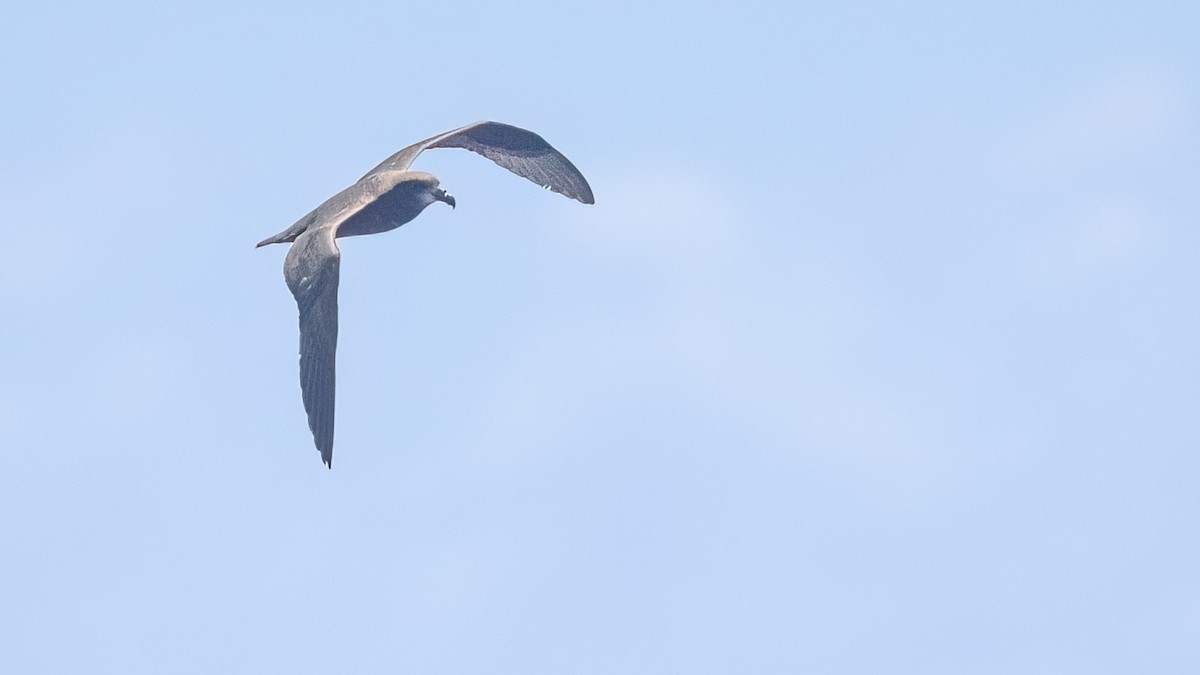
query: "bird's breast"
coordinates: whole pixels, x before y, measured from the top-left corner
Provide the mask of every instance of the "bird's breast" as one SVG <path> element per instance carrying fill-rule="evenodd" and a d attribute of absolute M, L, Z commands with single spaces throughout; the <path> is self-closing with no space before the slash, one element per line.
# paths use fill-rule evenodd
<path fill-rule="evenodd" d="M 430 202 L 403 185 L 379 196 L 348 218 L 338 227 L 337 236 L 341 237 L 374 234 L 393 230 L 414 219 Z"/>

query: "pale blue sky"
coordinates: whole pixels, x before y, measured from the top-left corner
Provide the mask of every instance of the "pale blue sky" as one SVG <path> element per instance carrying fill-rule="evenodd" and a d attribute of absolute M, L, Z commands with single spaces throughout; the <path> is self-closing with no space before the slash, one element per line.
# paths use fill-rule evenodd
<path fill-rule="evenodd" d="M 327 8 L 246 3 L 6 3 L 0 10 L 0 192 L 6 253 L 0 268 L 0 446 L 0 670 L 7 672 L 818 673 L 1160 673 L 1200 671 L 1200 46 L 1200 4 L 1180 3 L 821 4 L 342 3 Z M 296 308 L 282 280 L 283 247 L 254 248 L 407 143 L 482 118 L 533 128 L 566 153 L 591 181 L 598 204 L 589 208 L 543 191 L 464 151 L 432 151 L 419 159 L 459 200 L 389 234 L 343 241 L 336 468 L 324 470 L 305 424 L 298 389 Z"/>

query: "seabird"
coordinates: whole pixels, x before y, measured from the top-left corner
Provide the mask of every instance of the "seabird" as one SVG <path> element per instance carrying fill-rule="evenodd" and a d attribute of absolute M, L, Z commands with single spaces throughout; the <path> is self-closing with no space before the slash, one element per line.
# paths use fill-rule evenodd
<path fill-rule="evenodd" d="M 572 163 L 537 134 L 519 127 L 488 121 L 482 121 L 428 138 L 395 153 L 346 189 L 331 197 L 288 229 L 257 244 L 292 243 L 284 264 L 284 278 L 298 305 L 300 334 L 300 378 L 303 402 L 314 441 L 324 463 L 331 468 L 334 430 L 335 360 L 338 325 L 337 295 L 339 276 L 340 252 L 334 240 L 338 237 L 373 234 L 395 229 L 417 217 L 428 206 L 439 201 L 455 207 L 455 199 L 441 187 L 438 178 L 428 173 L 408 170 L 412 163 L 424 150 L 435 148 L 461 148 L 480 154 L 506 169 L 537 184 L 585 204 L 595 203 L 588 183 Z"/>

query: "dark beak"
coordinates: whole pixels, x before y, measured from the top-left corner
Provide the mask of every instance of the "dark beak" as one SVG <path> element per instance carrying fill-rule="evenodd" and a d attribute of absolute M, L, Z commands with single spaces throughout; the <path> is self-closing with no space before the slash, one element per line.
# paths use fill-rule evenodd
<path fill-rule="evenodd" d="M 456 204 L 455 198 L 447 192 L 439 189 L 438 193 L 436 195 L 436 199 L 443 202 L 449 204 L 453 210 L 455 208 Z"/>

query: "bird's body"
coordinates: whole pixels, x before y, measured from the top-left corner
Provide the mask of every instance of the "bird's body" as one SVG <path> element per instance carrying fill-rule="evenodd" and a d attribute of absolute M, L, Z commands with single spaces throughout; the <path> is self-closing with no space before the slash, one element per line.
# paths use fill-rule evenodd
<path fill-rule="evenodd" d="M 355 183 L 326 201 L 286 230 L 257 244 L 292 243 L 284 263 L 284 277 L 298 305 L 300 329 L 300 363 L 302 396 L 314 442 L 327 466 L 331 467 L 334 423 L 335 361 L 337 334 L 337 294 L 340 260 L 336 237 L 374 234 L 395 229 L 417 217 L 426 207 L 438 201 L 454 206 L 455 201 L 431 174 L 407 170 L 415 158 L 427 148 L 456 147 L 471 150 L 534 182 L 586 204 L 594 203 L 593 195 L 584 177 L 568 160 L 537 135 L 526 130 L 494 122 L 480 122 L 426 139 L 394 154 Z"/>

